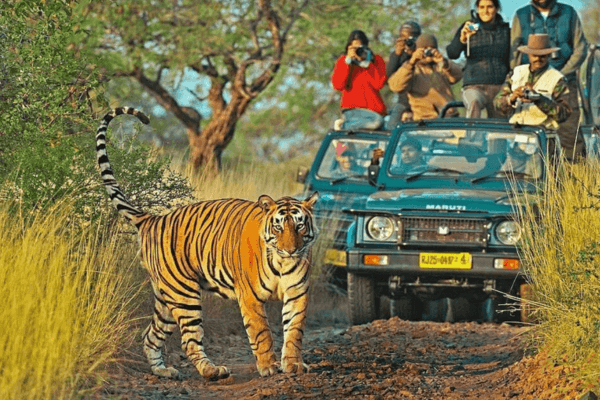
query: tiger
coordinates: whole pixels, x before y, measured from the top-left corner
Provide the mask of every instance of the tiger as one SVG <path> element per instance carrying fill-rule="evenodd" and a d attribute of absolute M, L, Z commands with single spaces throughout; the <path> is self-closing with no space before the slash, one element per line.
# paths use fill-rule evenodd
<path fill-rule="evenodd" d="M 231 371 L 225 366 L 216 366 L 206 355 L 203 344 L 201 290 L 212 292 L 224 298 L 237 300 L 259 375 L 266 377 L 282 371 L 286 373 L 303 373 L 309 371 L 309 366 L 303 362 L 301 351 L 307 313 L 312 246 L 318 233 L 314 222 L 313 209 L 318 199 L 318 191 L 301 201 L 291 197 L 283 197 L 275 201 L 269 195 L 261 195 L 256 202 L 234 198 L 202 201 L 178 208 L 164 215 L 155 215 L 143 211 L 130 203 L 115 179 L 108 157 L 106 142 L 107 127 L 114 117 L 125 114 L 133 115 L 145 124 L 149 123 L 148 117 L 133 107 L 115 108 L 105 115 L 96 131 L 96 154 L 102 180 L 112 204 L 120 214 L 137 229 L 141 263 L 149 273 L 154 297 L 154 310 L 151 322 L 143 334 L 143 349 L 153 374 L 168 378 L 182 378 L 180 371 L 164 364 L 163 349 L 166 338 L 178 328 L 181 334 L 181 347 L 202 377 L 209 380 L 216 380 L 228 377 Z M 274 352 L 272 334 L 267 321 L 264 304 L 272 299 L 283 301 L 282 320 L 284 341 L 279 362 Z"/>

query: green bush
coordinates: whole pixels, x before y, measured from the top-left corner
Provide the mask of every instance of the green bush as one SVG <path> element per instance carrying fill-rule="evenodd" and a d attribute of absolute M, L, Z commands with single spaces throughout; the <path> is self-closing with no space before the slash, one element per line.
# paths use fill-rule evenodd
<path fill-rule="evenodd" d="M 96 219 L 100 214 L 98 204 L 106 198 L 96 167 L 94 133 L 99 122 L 92 109 L 107 110 L 102 99 L 102 76 L 97 67 L 78 52 L 78 45 L 87 33 L 79 31 L 79 19 L 85 16 L 72 14 L 75 1 L 45 1 L 24 0 L 4 2 L 0 10 L 0 48 L 4 49 L 0 57 L 0 200 L 12 199 L 25 211 L 43 208 L 67 196 L 76 200 L 72 211 L 86 220 Z M 126 143 L 109 141 L 109 150 L 119 180 L 125 189 L 132 189 L 128 194 L 138 198 L 138 205 L 167 207 L 176 199 L 190 196 L 190 190 L 185 180 L 168 171 L 169 159 L 158 159 L 151 154 L 150 147 L 136 140 L 136 136 L 129 135 Z M 162 196 L 156 197 L 155 189 L 160 187 Z"/>

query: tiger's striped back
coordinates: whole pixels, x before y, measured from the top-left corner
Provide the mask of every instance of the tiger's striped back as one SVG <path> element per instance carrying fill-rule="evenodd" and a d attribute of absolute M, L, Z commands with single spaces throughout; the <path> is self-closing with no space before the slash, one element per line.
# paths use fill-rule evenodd
<path fill-rule="evenodd" d="M 153 320 L 144 333 L 144 350 L 154 374 L 166 377 L 178 377 L 177 369 L 165 366 L 162 350 L 166 337 L 178 327 L 181 333 L 182 347 L 201 375 L 209 379 L 219 379 L 229 375 L 228 369 L 223 366 L 215 366 L 204 352 L 202 320 L 201 290 L 207 290 L 238 302 L 253 352 L 257 360 L 257 369 L 262 376 L 272 375 L 282 368 L 284 372 L 305 372 L 309 367 L 302 362 L 301 351 L 307 307 L 312 245 L 317 235 L 312 210 L 319 196 L 316 192 L 303 201 L 286 196 L 276 201 L 264 194 L 256 202 L 240 199 L 210 200 L 188 205 L 161 216 L 146 213 L 131 204 L 116 182 L 106 151 L 106 129 L 115 116 L 125 114 L 133 115 L 146 124 L 149 120 L 140 112 L 131 108 L 118 108 L 106 115 L 96 133 L 97 158 L 104 184 L 113 204 L 120 214 L 138 227 L 141 261 L 150 274 L 155 300 Z M 281 364 L 277 361 L 273 349 L 273 342 L 263 303 L 271 300 L 283 300 L 282 318 L 284 335 Z"/>

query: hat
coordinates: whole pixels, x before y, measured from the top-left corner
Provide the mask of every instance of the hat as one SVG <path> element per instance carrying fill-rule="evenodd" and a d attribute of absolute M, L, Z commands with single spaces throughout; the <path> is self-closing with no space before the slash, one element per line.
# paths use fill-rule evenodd
<path fill-rule="evenodd" d="M 530 34 L 528 38 L 527 46 L 519 46 L 518 49 L 521 53 L 536 55 L 548 55 L 561 49 L 557 47 L 550 47 L 550 40 L 548 34 Z"/>
<path fill-rule="evenodd" d="M 430 47 L 438 49 L 437 48 L 437 41 L 434 35 L 426 33 L 424 33 L 420 36 L 419 36 L 416 42 L 416 48 L 425 48 Z"/>

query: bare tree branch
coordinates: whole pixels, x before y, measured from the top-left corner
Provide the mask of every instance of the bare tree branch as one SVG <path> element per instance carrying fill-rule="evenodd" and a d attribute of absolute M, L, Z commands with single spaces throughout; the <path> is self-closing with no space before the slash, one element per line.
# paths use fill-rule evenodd
<path fill-rule="evenodd" d="M 172 95 L 160 85 L 158 81 L 154 81 L 147 78 L 142 70 L 138 67 L 134 67 L 133 71 L 127 75 L 126 73 L 122 76 L 130 76 L 135 78 L 163 107 L 171 112 L 189 129 L 198 130 L 200 120 L 192 117 L 182 109 Z"/>

